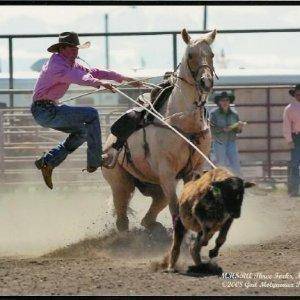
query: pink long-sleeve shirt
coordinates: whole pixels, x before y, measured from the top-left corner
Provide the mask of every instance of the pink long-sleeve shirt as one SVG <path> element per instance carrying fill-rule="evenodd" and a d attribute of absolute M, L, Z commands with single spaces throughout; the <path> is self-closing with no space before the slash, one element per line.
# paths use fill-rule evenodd
<path fill-rule="evenodd" d="M 300 133 L 300 102 L 294 102 L 296 103 L 291 103 L 285 107 L 283 115 L 283 135 L 287 142 L 291 142 L 292 140 L 292 133 Z"/>
<path fill-rule="evenodd" d="M 72 64 L 59 53 L 54 53 L 43 67 L 35 86 L 33 94 L 33 101 L 40 100 L 50 100 L 57 102 L 67 91 L 71 83 L 86 86 L 99 87 L 99 79 L 113 80 L 120 83 L 124 80 L 122 75 L 112 71 L 101 70 L 97 68 L 88 69 L 76 62 Z"/>

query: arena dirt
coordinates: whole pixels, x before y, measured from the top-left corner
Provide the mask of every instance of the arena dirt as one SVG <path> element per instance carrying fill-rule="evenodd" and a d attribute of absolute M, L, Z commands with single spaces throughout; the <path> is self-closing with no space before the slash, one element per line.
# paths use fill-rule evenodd
<path fill-rule="evenodd" d="M 200 278 L 179 274 L 168 274 L 161 272 L 154 272 L 151 268 L 152 263 L 161 260 L 170 245 L 171 239 L 171 223 L 168 208 L 161 213 L 158 220 L 168 228 L 167 232 L 152 234 L 140 227 L 139 223 L 150 204 L 150 199 L 136 193 L 131 203 L 131 212 L 129 216 L 131 224 L 130 232 L 122 234 L 115 233 L 110 192 L 107 187 L 88 189 L 80 191 L 61 191 L 42 189 L 38 190 L 27 188 L 0 193 L 0 254 L 1 258 L 0 277 L 0 295 L 45 295 L 56 294 L 65 295 L 70 294 L 75 295 L 177 295 L 181 294 L 192 295 L 224 295 L 237 294 L 299 295 L 299 288 L 283 287 L 274 288 L 268 287 L 226 287 L 228 280 L 213 276 Z M 260 272 L 264 274 L 289 273 L 296 277 L 293 280 L 277 281 L 274 283 L 295 282 L 300 281 L 296 276 L 300 273 L 299 252 L 300 247 L 299 228 L 299 209 L 300 198 L 288 199 L 283 190 L 270 193 L 255 188 L 246 194 L 241 218 L 235 221 L 217 262 L 225 272 Z M 184 243 L 179 265 L 183 272 L 192 262 Z M 208 250 L 213 244 L 213 240 L 203 253 L 205 259 Z"/>

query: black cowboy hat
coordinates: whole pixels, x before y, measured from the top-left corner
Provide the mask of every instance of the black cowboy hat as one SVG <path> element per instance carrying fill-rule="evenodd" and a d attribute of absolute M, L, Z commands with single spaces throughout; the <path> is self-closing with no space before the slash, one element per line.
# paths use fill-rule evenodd
<path fill-rule="evenodd" d="M 293 89 L 289 90 L 289 94 L 293 97 L 294 97 L 295 93 L 296 90 L 300 90 L 300 84 L 297 84 Z"/>
<path fill-rule="evenodd" d="M 235 98 L 233 94 L 232 93 L 228 93 L 225 91 L 217 93 L 216 93 L 214 97 L 214 101 L 217 105 L 219 101 L 223 98 L 228 98 L 231 104 L 232 103 L 233 103 Z"/>
<path fill-rule="evenodd" d="M 85 42 L 84 44 L 80 45 L 78 34 L 74 32 L 64 32 L 59 34 L 59 42 L 52 45 L 46 50 L 49 52 L 54 53 L 59 51 L 59 47 L 62 46 L 75 46 L 78 48 L 82 49 L 90 47 L 90 42 Z"/>

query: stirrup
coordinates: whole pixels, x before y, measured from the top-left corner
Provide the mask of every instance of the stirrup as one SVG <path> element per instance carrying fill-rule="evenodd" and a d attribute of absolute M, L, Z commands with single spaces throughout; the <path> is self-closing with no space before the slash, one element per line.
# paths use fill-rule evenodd
<path fill-rule="evenodd" d="M 108 169 L 113 169 L 115 166 L 117 162 L 120 151 L 121 153 L 122 148 L 118 150 L 115 151 L 117 151 L 113 157 L 112 157 L 111 161 L 107 163 L 103 158 L 102 163 L 101 167 L 104 167 Z M 104 153 L 107 154 L 109 153 Z"/>
<path fill-rule="evenodd" d="M 88 173 L 92 173 L 96 171 L 98 168 L 99 167 L 88 167 L 84 169 L 82 169 L 82 173 L 83 172 L 87 171 Z"/>

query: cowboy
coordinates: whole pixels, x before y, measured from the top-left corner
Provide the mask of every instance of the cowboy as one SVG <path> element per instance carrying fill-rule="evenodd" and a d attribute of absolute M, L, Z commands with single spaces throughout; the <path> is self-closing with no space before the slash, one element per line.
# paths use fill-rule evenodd
<path fill-rule="evenodd" d="M 289 94 L 296 100 L 291 103 L 285 107 L 283 114 L 283 133 L 284 137 L 287 142 L 290 149 L 290 160 L 288 168 L 288 193 L 290 197 L 295 197 L 299 196 L 299 188 L 300 178 L 299 174 L 300 154 L 300 84 L 297 84 L 293 89 L 289 90 Z"/>
<path fill-rule="evenodd" d="M 210 112 L 210 120 L 212 136 L 212 150 L 214 158 L 215 163 L 222 166 L 226 167 L 228 166 L 237 176 L 242 177 L 237 146 L 236 143 L 237 133 L 241 133 L 245 123 L 240 121 L 239 118 L 238 113 L 233 109 L 230 106 L 234 101 L 235 98 L 233 94 L 225 91 L 215 94 L 214 101 L 218 107 L 214 109 Z"/>
<path fill-rule="evenodd" d="M 91 107 L 78 107 L 63 105 L 59 105 L 58 100 L 65 94 L 68 89 L 70 84 L 75 84 L 100 88 L 102 87 L 114 93 L 112 84 L 106 83 L 102 83 L 102 79 L 114 81 L 120 83 L 124 81 L 133 81 L 133 79 L 112 71 L 101 70 L 97 68 L 87 68 L 83 66 L 76 61 L 79 49 L 84 49 L 90 47 L 90 41 L 81 45 L 79 41 L 78 34 L 74 32 L 64 32 L 59 35 L 58 42 L 50 46 L 46 51 L 53 53 L 49 60 L 44 65 L 35 86 L 33 94 L 33 102 L 31 106 L 31 111 L 34 118 L 37 123 L 42 126 L 64 132 L 70 135 L 56 147 L 47 152 L 39 159 L 35 161 L 35 165 L 42 173 L 46 185 L 51 189 L 53 188 L 52 179 L 52 175 L 53 169 L 62 163 L 68 155 L 74 151 L 85 142 L 87 142 L 87 172 L 91 173 L 96 171 L 101 166 L 107 166 L 112 158 L 109 154 L 102 155 L 101 131 L 100 127 L 99 116 L 97 110 Z M 131 86 L 140 86 L 140 82 L 133 82 Z"/>

